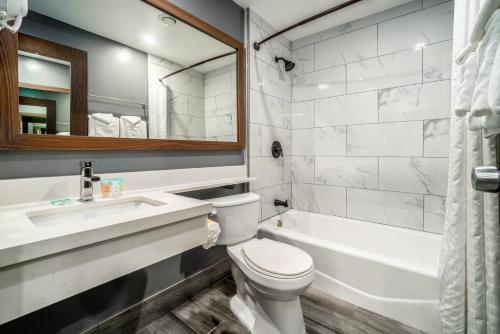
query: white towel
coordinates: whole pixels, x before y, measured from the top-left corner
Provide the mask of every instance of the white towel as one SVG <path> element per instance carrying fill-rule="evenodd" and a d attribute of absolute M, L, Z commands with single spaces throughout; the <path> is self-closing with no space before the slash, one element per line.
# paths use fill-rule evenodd
<path fill-rule="evenodd" d="M 492 72 L 498 45 L 500 41 L 500 10 L 496 10 L 491 16 L 486 25 L 485 28 L 486 33 L 481 41 L 477 50 L 478 56 L 479 67 L 473 95 L 471 112 L 473 116 L 485 116 L 491 114 L 491 110 L 488 101 L 488 95 L 490 79 Z"/>
<path fill-rule="evenodd" d="M 89 136 L 104 137 L 119 137 L 119 120 L 111 114 L 107 113 L 96 113 L 89 115 L 88 134 Z"/>
<path fill-rule="evenodd" d="M 136 116 L 120 116 L 120 137 L 125 138 L 147 138 L 147 131 L 146 122 L 141 119 L 140 117 Z"/>
<path fill-rule="evenodd" d="M 458 91 L 454 105 L 454 111 L 457 116 L 464 116 L 471 111 L 471 106 L 472 98 L 477 77 L 478 69 L 478 61 L 477 52 L 473 52 L 464 63 L 460 65 L 460 69 L 461 73 L 460 77 L 461 81 L 460 80 Z"/>
<path fill-rule="evenodd" d="M 497 49 L 495 59 L 492 68 L 488 91 L 488 103 L 491 110 L 495 115 L 500 116 L 500 45 Z"/>
<path fill-rule="evenodd" d="M 476 131 L 483 130 L 484 137 L 489 137 L 500 133 L 500 116 L 495 115 L 493 114 L 485 116 L 480 117 L 476 117 L 470 114 L 467 117 L 467 125 L 468 129 L 472 131 Z"/>

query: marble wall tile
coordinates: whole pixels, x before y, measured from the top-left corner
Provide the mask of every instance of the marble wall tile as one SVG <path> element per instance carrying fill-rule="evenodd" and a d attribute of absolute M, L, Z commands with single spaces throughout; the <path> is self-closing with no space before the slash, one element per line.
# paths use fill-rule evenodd
<path fill-rule="evenodd" d="M 250 141 L 250 156 L 253 157 L 257 157 L 262 155 L 262 125 L 258 124 L 250 123 L 250 135 L 249 133 Z"/>
<path fill-rule="evenodd" d="M 351 63 L 347 65 L 347 92 L 352 93 L 392 87 L 408 85 L 414 84 L 422 82 L 422 49 L 399 52 L 378 57 L 355 63 Z"/>
<path fill-rule="evenodd" d="M 212 97 L 204 99 L 204 106 L 205 116 L 213 116 L 217 114 L 217 110 L 216 97 Z"/>
<path fill-rule="evenodd" d="M 292 127 L 292 103 L 287 101 L 283 101 L 284 103 L 284 128 L 291 129 Z"/>
<path fill-rule="evenodd" d="M 205 137 L 205 118 L 186 115 L 170 114 L 172 115 L 168 115 L 169 125 L 170 123 L 169 130 L 170 130 L 169 135 L 178 136 L 186 136 L 190 137 L 194 136 L 201 137 Z"/>
<path fill-rule="evenodd" d="M 216 96 L 216 100 L 217 114 L 220 115 L 230 113 L 236 113 L 237 102 L 237 98 L 236 93 L 231 92 L 227 92 L 220 95 Z"/>
<path fill-rule="evenodd" d="M 377 13 L 371 15 L 351 22 L 346 24 L 346 30 L 349 31 L 355 30 L 382 22 L 414 12 L 418 10 L 422 9 L 422 4 L 421 0 L 413 0 L 398 6 L 390 8 L 384 11 Z"/>
<path fill-rule="evenodd" d="M 279 39 L 272 39 L 267 42 L 261 45 L 261 50 L 257 51 L 252 47 L 250 49 L 250 54 L 255 56 L 264 61 L 270 64 L 274 63 L 274 56 L 284 57 L 284 53 L 286 48 Z M 273 33 L 263 30 L 268 27 L 264 28 L 260 27 L 256 24 L 254 22 L 250 22 L 250 41 L 252 46 L 254 42 L 259 42 L 265 38 Z"/>
<path fill-rule="evenodd" d="M 338 187 L 321 185 L 294 183 L 292 186 L 292 207 L 295 209 L 303 210 L 337 216 L 346 216 L 346 189 L 342 187 Z"/>
<path fill-rule="evenodd" d="M 423 229 L 423 195 L 360 189 L 347 188 L 347 217 L 362 220 L 403 227 L 419 230 Z"/>
<path fill-rule="evenodd" d="M 315 117 L 314 101 L 306 101 L 302 102 L 296 102 L 292 103 L 292 129 L 307 128 L 311 128 L 315 126 L 314 116 Z"/>
<path fill-rule="evenodd" d="M 250 92 L 250 122 L 255 123 L 274 126 L 283 127 L 283 121 L 284 105 L 283 101 L 279 99 L 262 93 L 251 89 Z"/>
<path fill-rule="evenodd" d="M 231 92 L 231 75 L 230 71 L 225 73 L 221 74 L 211 78 L 206 79 L 204 85 L 204 89 L 205 97 L 210 97 L 219 95 Z"/>
<path fill-rule="evenodd" d="M 167 104 L 167 108 L 170 114 L 181 114 L 188 115 L 189 113 L 189 96 L 184 94 L 177 93 L 173 93 L 170 97 Z"/>
<path fill-rule="evenodd" d="M 421 158 L 413 157 L 405 158 L 379 157 L 379 189 L 385 190 L 425 194 L 446 195 L 447 186 L 448 158 Z"/>
<path fill-rule="evenodd" d="M 424 195 L 424 231 L 430 232 L 437 233 L 441 234 L 443 232 L 444 224 L 446 209 L 446 197 L 429 195 Z"/>
<path fill-rule="evenodd" d="M 315 54 L 314 62 L 316 71 L 353 62 L 360 61 L 377 56 L 377 27 L 376 25 L 365 28 L 330 39 L 315 44 Z"/>
<path fill-rule="evenodd" d="M 423 125 L 421 121 L 414 121 L 410 122 L 388 123 L 359 125 L 347 126 L 347 155 L 352 156 L 422 156 L 423 148 L 423 133 L 422 131 Z"/>
<path fill-rule="evenodd" d="M 289 101 L 291 100 L 291 75 L 280 67 L 279 68 L 271 65 L 262 67 L 262 91 L 269 95 Z"/>
<path fill-rule="evenodd" d="M 340 155 L 344 156 L 346 153 L 346 132 L 345 127 L 325 127 L 321 128 L 303 129 L 292 130 L 292 149 L 293 155 Z"/>
<path fill-rule="evenodd" d="M 292 182 L 297 183 L 308 183 L 313 184 L 314 182 L 315 164 L 315 160 L 314 156 L 292 156 Z"/>
<path fill-rule="evenodd" d="M 336 157 L 318 156 L 315 160 L 315 183 L 320 184 L 359 188 L 377 189 L 378 185 L 378 157 Z"/>
<path fill-rule="evenodd" d="M 316 127 L 358 124 L 369 123 L 376 123 L 378 120 L 378 96 L 376 91 L 370 91 L 361 93 L 345 95 L 324 99 L 314 101 L 314 118 Z"/>
<path fill-rule="evenodd" d="M 292 155 L 292 130 L 276 127 L 262 125 L 262 156 L 272 156 L 271 149 L 272 143 L 275 141 L 279 141 L 282 146 L 284 156 Z"/>
<path fill-rule="evenodd" d="M 314 72 L 314 45 L 310 45 L 292 51 L 292 60 L 296 65 L 293 71 L 292 75 L 297 75 L 305 73 Z"/>
<path fill-rule="evenodd" d="M 325 40 L 347 33 L 346 25 L 342 24 L 325 30 L 317 33 L 312 34 L 296 40 L 292 41 L 292 50 L 294 50 Z"/>
<path fill-rule="evenodd" d="M 170 78 L 170 82 L 169 87 L 172 91 L 183 94 L 194 96 L 201 98 L 204 98 L 204 86 L 203 79 L 199 78 L 183 73 L 180 73 L 171 77 Z"/>
<path fill-rule="evenodd" d="M 256 177 L 257 181 L 250 183 L 251 190 L 264 188 L 278 185 L 283 184 L 284 178 L 284 166 L 283 159 L 275 159 L 271 157 L 253 157 L 250 166 L 250 177 Z"/>
<path fill-rule="evenodd" d="M 284 169 L 284 183 L 291 183 L 292 181 L 292 156 L 285 156 L 283 157 Z"/>
<path fill-rule="evenodd" d="M 254 56 L 250 56 L 249 61 L 250 65 L 248 70 L 250 79 L 250 88 L 256 91 L 262 91 L 262 67 L 267 66 L 267 64 L 262 61 Z"/>
<path fill-rule="evenodd" d="M 379 90 L 379 112 L 380 122 L 388 122 L 431 119 L 446 118 L 450 117 L 451 86 L 449 80 L 420 84 Z"/>
<path fill-rule="evenodd" d="M 261 195 L 262 215 L 261 219 L 264 220 L 276 215 L 284 212 L 291 209 L 292 195 L 292 187 L 291 183 L 286 183 L 284 184 L 263 189 Z M 277 199 L 284 201 L 287 200 L 289 204 L 288 208 L 281 206 L 274 206 L 274 200 Z"/>
<path fill-rule="evenodd" d="M 424 120 L 424 157 L 448 157 L 449 151 L 450 122 L 449 119 L 439 119 L 435 120 Z"/>
<path fill-rule="evenodd" d="M 204 117 L 205 117 L 204 100 L 204 99 L 198 97 L 190 96 L 188 98 L 188 104 L 189 114 L 193 116 Z"/>
<path fill-rule="evenodd" d="M 222 115 L 218 116 L 208 117 L 205 120 L 206 136 L 223 136 L 234 135 L 236 132 L 236 115 L 232 115 L 228 114 L 229 115 Z"/>
<path fill-rule="evenodd" d="M 452 41 L 443 42 L 430 45 L 423 48 L 423 81 L 426 82 L 442 80 L 446 79 L 450 79 L 451 75 L 452 63 Z"/>
<path fill-rule="evenodd" d="M 451 1 L 441 5 L 435 6 L 390 20 L 379 24 L 378 27 L 378 51 L 380 55 L 411 49 L 418 48 L 422 46 L 451 39 L 453 32 L 452 24 L 453 20 L 453 4 Z"/>
<path fill-rule="evenodd" d="M 339 66 L 324 70 L 295 76 L 292 79 L 292 91 L 293 101 L 298 102 L 308 100 L 317 99 L 346 94 L 346 85 L 345 66 Z"/>
<path fill-rule="evenodd" d="M 439 4 L 445 2 L 450 1 L 448 0 L 423 0 L 423 8 L 425 8 Z"/>

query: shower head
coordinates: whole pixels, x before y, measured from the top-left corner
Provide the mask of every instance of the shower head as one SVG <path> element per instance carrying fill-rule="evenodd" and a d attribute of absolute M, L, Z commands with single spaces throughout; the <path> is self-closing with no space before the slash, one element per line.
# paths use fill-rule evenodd
<path fill-rule="evenodd" d="M 286 72 L 290 71 L 295 67 L 295 63 L 291 61 L 281 57 L 275 57 L 275 61 L 277 64 L 279 60 L 283 60 L 284 64 L 284 67 Z"/>

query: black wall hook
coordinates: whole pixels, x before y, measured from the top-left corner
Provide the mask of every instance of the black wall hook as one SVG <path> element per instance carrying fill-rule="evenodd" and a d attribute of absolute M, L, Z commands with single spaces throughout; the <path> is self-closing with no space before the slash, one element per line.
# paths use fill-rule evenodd
<path fill-rule="evenodd" d="M 283 157 L 283 150 L 281 145 L 279 141 L 274 141 L 271 148 L 272 156 L 275 158 Z"/>

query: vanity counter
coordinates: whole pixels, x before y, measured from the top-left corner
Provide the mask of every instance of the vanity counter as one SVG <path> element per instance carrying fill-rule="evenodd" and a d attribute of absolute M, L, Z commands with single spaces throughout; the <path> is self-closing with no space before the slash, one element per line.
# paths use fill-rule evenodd
<path fill-rule="evenodd" d="M 91 202 L 82 202 L 75 200 L 70 204 L 62 206 L 55 206 L 48 202 L 10 206 L 0 208 L 0 268 L 22 262 L 96 243 L 148 230 L 202 216 L 206 216 L 212 209 L 211 203 L 177 195 L 163 191 L 144 192 L 134 191 L 116 198 L 97 198 Z M 64 217 L 65 212 L 81 212 L 86 209 L 91 214 L 93 208 L 99 209 L 115 203 L 127 203 L 127 201 L 152 201 L 154 205 L 141 206 L 120 212 L 87 218 L 83 222 L 67 221 L 51 225 L 38 224 L 33 221 L 35 217 L 49 213 Z M 205 242 L 201 239 L 199 244 Z"/>

